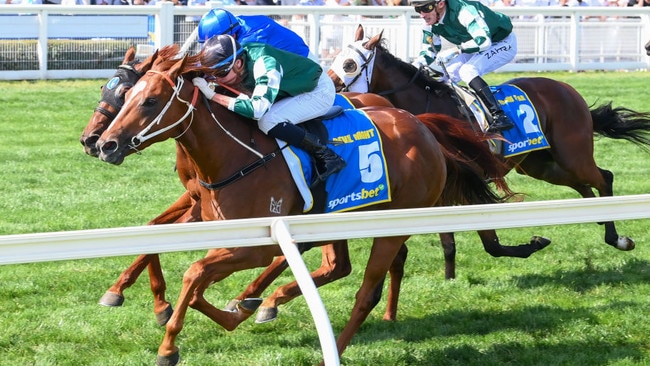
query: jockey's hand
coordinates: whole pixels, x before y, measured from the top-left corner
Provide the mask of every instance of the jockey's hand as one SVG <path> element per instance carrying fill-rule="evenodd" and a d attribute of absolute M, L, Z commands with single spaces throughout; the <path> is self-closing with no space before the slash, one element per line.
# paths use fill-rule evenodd
<path fill-rule="evenodd" d="M 427 65 L 422 67 L 422 71 L 428 75 L 430 77 L 434 79 L 438 79 L 444 75 L 444 72 L 434 63 L 435 64 Z"/>
<path fill-rule="evenodd" d="M 451 48 L 443 50 L 439 52 L 436 58 L 436 63 L 441 64 L 446 64 L 456 57 L 460 54 L 460 49 L 453 47 L 455 48 Z"/>
<path fill-rule="evenodd" d="M 192 79 L 193 84 L 197 87 L 198 87 L 205 97 L 211 100 L 212 98 L 216 93 L 209 87 L 208 83 L 204 78 L 196 77 Z"/>

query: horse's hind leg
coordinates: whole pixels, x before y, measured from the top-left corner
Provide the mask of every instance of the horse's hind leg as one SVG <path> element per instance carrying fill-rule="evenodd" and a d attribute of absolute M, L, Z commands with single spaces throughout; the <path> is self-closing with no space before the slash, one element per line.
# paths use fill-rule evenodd
<path fill-rule="evenodd" d="M 612 172 L 596 166 L 594 160 L 572 162 L 571 167 L 562 167 L 556 162 L 548 160 L 544 163 L 541 159 L 531 159 L 529 156 L 517 170 L 519 172 L 555 185 L 561 185 L 573 188 L 584 198 L 589 198 L 596 197 L 592 188 L 596 189 L 601 197 L 613 196 L 613 181 L 614 177 Z M 609 222 L 599 223 L 605 225 L 605 242 L 618 249 L 626 251 L 634 249 L 635 245 L 634 241 L 630 238 L 618 235 L 614 222 Z M 537 153 L 537 157 L 542 156 Z"/>
<path fill-rule="evenodd" d="M 614 223 L 615 222 L 610 221 L 606 222 L 600 222 L 598 223 L 605 226 L 605 242 L 618 249 L 625 251 L 633 250 L 635 247 L 635 243 L 631 238 L 624 236 L 619 236 Z M 612 172 L 604 169 L 598 168 L 605 182 L 605 189 L 599 189 L 599 193 L 601 197 L 609 196 L 613 196 L 613 184 L 614 176 Z"/>
<path fill-rule="evenodd" d="M 373 300 L 375 291 L 377 287 L 383 280 L 399 250 L 408 237 L 404 236 L 402 237 L 395 237 L 375 238 L 373 244 L 364 275 L 363 281 L 355 297 L 356 300 L 349 320 L 340 334 L 337 340 L 337 347 L 340 356 L 346 349 L 354 335 L 366 319 L 373 307 Z"/>
<path fill-rule="evenodd" d="M 600 197 L 609 197 L 613 196 L 613 186 L 614 176 L 612 172 L 608 170 L 596 167 L 599 173 L 599 184 L 594 184 L 590 185 L 584 184 L 568 185 L 577 191 L 585 198 L 596 197 L 591 187 L 593 186 L 598 192 Z M 600 222 L 598 223 L 605 226 L 605 242 L 610 245 L 620 250 L 627 251 L 635 249 L 635 243 L 631 238 L 624 236 L 619 236 L 613 221 L 609 221 L 607 222 Z"/>
<path fill-rule="evenodd" d="M 383 320 L 391 321 L 395 321 L 397 316 L 397 309 L 402 280 L 404 275 L 404 270 L 405 264 L 408 254 L 408 250 L 407 245 L 403 244 L 392 263 L 389 270 L 390 278 L 389 291 L 387 301 L 387 305 Z"/>

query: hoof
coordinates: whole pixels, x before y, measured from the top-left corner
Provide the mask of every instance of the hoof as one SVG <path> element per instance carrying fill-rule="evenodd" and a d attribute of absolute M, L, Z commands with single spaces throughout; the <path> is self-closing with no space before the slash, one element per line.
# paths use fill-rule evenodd
<path fill-rule="evenodd" d="M 620 236 L 615 244 L 615 247 L 620 250 L 625 251 L 630 251 L 634 249 L 635 249 L 635 242 L 631 238 L 623 236 Z"/>
<path fill-rule="evenodd" d="M 531 239 L 530 244 L 534 246 L 535 246 L 536 250 L 537 251 L 541 250 L 548 246 L 551 242 L 551 240 L 547 238 L 539 236 L 533 236 Z"/>
<path fill-rule="evenodd" d="M 241 301 L 242 300 L 234 299 L 227 303 L 223 310 L 225 311 L 232 312 L 236 312 L 237 310 L 237 306 Z"/>
<path fill-rule="evenodd" d="M 277 319 L 278 310 L 277 307 L 261 307 L 258 311 L 256 316 L 255 323 L 261 324 L 273 321 Z"/>
<path fill-rule="evenodd" d="M 156 365 L 159 366 L 174 366 L 178 364 L 180 360 L 180 356 L 178 351 L 176 351 L 176 352 L 168 356 L 163 356 L 159 355 L 157 356 Z"/>
<path fill-rule="evenodd" d="M 261 304 L 263 300 L 262 298 L 247 298 L 241 301 L 236 305 L 238 310 L 242 310 L 251 313 L 255 312 Z"/>
<path fill-rule="evenodd" d="M 110 292 L 106 292 L 101 298 L 99 301 L 99 304 L 104 306 L 117 307 L 122 306 L 122 305 L 124 301 L 124 296 L 120 295 Z"/>
<path fill-rule="evenodd" d="M 167 324 L 173 313 L 173 309 L 171 305 L 168 305 L 162 312 L 158 313 L 155 314 L 156 318 L 156 320 L 159 326 L 163 326 Z"/>

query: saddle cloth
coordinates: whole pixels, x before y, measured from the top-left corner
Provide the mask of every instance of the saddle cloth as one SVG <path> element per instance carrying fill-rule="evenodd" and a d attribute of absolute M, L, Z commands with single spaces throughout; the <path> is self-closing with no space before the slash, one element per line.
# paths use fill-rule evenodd
<path fill-rule="evenodd" d="M 337 95 L 335 104 L 344 107 L 344 112 L 331 119 L 323 120 L 329 136 L 328 146 L 345 160 L 348 165 L 341 172 L 331 175 L 325 183 L 326 194 L 324 212 L 340 212 L 391 201 L 390 189 L 382 143 L 381 139 L 374 124 L 364 112 L 355 109 L 345 97 Z M 304 150 L 288 145 L 282 152 L 291 172 L 293 178 L 305 202 L 303 212 L 310 212 L 314 206 L 314 197 L 309 187 L 315 167 L 311 164 L 311 157 Z M 282 148 L 286 143 L 280 140 L 276 140 Z"/>
<path fill-rule="evenodd" d="M 491 86 L 492 91 L 504 111 L 514 123 L 516 127 L 500 132 L 505 139 L 503 149 L 503 156 L 507 158 L 537 150 L 551 148 L 547 140 L 540 127 L 538 115 L 536 110 L 526 94 L 519 87 L 509 84 L 503 84 L 496 86 Z M 458 93 L 463 99 L 476 119 L 482 131 L 485 132 L 488 127 L 487 108 L 469 91 L 465 87 L 461 87 L 456 85 L 455 88 Z M 500 152 L 496 144 L 492 141 L 491 146 L 493 152 Z"/>

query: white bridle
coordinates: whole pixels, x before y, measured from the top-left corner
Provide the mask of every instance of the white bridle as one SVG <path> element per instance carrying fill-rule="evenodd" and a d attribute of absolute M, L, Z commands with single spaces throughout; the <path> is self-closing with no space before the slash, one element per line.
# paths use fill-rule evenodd
<path fill-rule="evenodd" d="M 146 127 L 131 139 L 131 148 L 135 149 L 144 142 L 174 128 L 183 122 L 187 117 L 191 115 L 191 119 L 186 129 L 179 135 L 174 138 L 177 139 L 183 135 L 190 127 L 193 121 L 193 114 L 198 95 L 198 88 L 195 87 L 193 97 L 191 102 L 184 100 L 180 97 L 180 92 L 185 81 L 181 76 L 177 77 L 177 82 L 176 84 L 166 75 L 160 72 L 153 70 L 149 70 L 148 73 L 156 73 L 165 77 L 174 90 L 169 100 L 161 111 L 158 116 L 153 119 Z M 173 103 L 174 99 L 186 104 L 188 108 L 184 115 L 177 121 L 165 127 L 148 134 L 148 133 L 154 126 L 159 124 L 164 115 Z"/>

